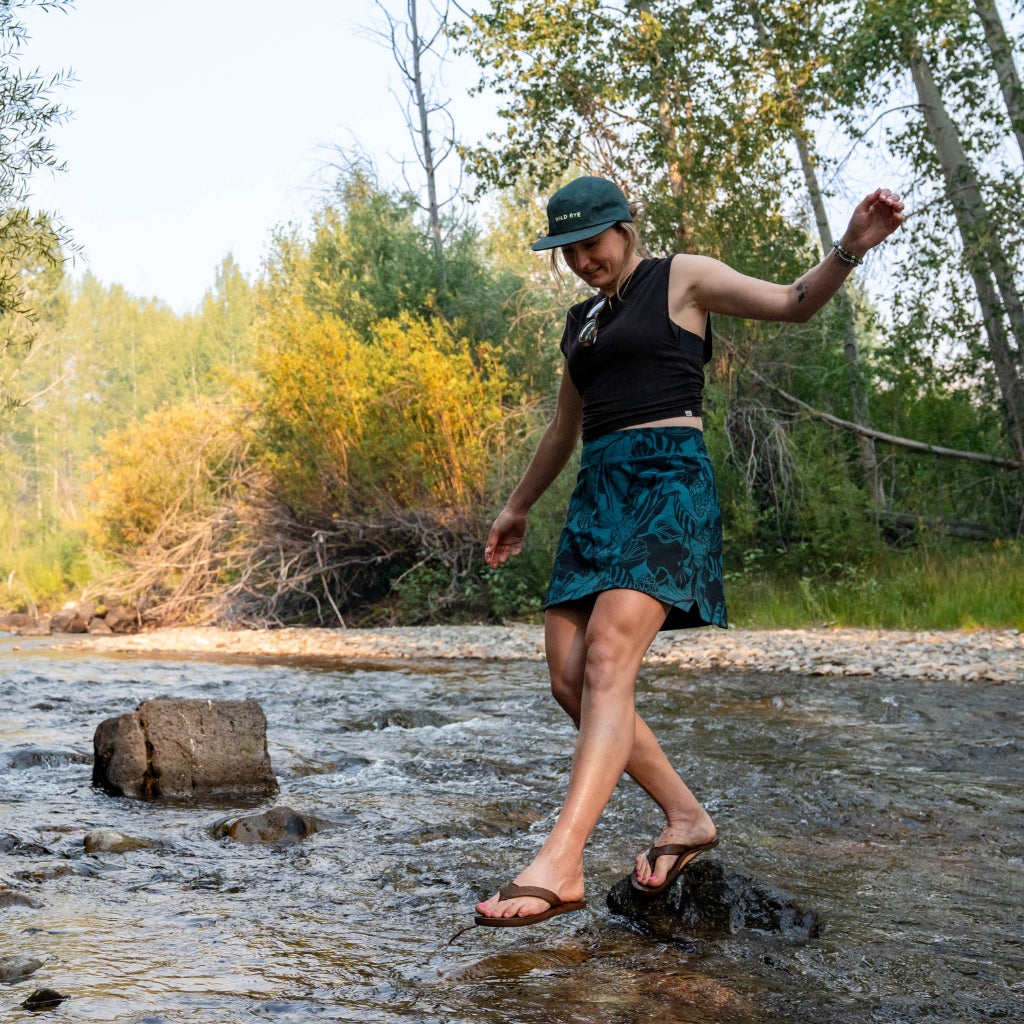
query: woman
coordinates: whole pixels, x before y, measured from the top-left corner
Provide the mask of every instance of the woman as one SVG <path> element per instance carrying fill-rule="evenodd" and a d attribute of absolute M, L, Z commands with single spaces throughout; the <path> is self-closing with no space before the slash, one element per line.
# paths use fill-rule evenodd
<path fill-rule="evenodd" d="M 653 733 L 634 709 L 634 682 L 642 659 L 659 629 L 726 623 L 721 564 L 721 529 L 715 486 L 702 435 L 703 364 L 710 358 L 710 313 L 772 321 L 805 322 L 833 296 L 865 254 L 903 223 L 903 204 L 889 190 L 877 189 L 858 205 L 841 240 L 821 262 L 789 287 L 747 277 L 713 259 L 687 254 L 659 260 L 641 259 L 630 205 L 616 185 L 602 178 L 582 177 L 556 192 L 547 206 L 548 234 L 531 246 L 535 250 L 559 250 L 567 266 L 597 294 L 569 309 L 561 349 L 566 358 L 555 412 L 526 471 L 490 530 L 484 558 L 495 569 L 521 550 L 529 510 L 566 465 L 582 432 L 584 446 L 580 471 L 556 557 L 545 613 L 545 647 L 553 695 L 579 729 L 567 793 L 557 821 L 532 863 L 498 893 L 477 905 L 476 925 L 526 926 L 584 906 L 583 850 L 624 769 L 653 798 L 665 815 L 665 826 L 652 847 L 637 857 L 631 881 L 643 894 L 662 892 L 694 857 L 717 844 L 715 824 L 668 761 Z"/>

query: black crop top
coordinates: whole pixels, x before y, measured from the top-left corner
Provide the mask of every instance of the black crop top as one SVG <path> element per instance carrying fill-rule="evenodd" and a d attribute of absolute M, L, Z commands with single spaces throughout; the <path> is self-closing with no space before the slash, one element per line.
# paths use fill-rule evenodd
<path fill-rule="evenodd" d="M 671 258 L 642 259 L 622 291 L 599 312 L 596 344 L 587 349 L 578 343 L 579 329 L 597 301 L 596 296 L 570 307 L 560 347 L 567 359 L 570 378 L 583 399 L 583 441 L 639 423 L 680 416 L 701 416 L 705 365 L 711 358 L 712 340 L 709 314 L 704 339 L 670 321 L 668 310 L 668 287 Z"/>

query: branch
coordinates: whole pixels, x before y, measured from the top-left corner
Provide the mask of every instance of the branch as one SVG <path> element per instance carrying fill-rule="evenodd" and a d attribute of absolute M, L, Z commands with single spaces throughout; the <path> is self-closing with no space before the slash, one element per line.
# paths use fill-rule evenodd
<path fill-rule="evenodd" d="M 754 371 L 749 371 L 754 378 L 784 399 L 805 411 L 810 415 L 845 430 L 913 451 L 928 453 L 944 457 L 986 463 L 1010 469 L 1017 469 L 1021 466 L 1018 461 L 981 453 L 970 452 L 947 448 L 901 437 L 856 424 L 816 409 L 796 397 L 789 394 Z"/>

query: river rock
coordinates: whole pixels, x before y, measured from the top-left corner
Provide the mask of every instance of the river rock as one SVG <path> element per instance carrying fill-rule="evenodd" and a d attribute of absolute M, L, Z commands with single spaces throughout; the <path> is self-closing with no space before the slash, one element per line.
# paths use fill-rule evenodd
<path fill-rule="evenodd" d="M 86 834 L 83 841 L 85 852 L 89 854 L 105 852 L 110 853 L 123 853 L 141 849 L 153 848 L 154 844 L 152 840 L 129 836 L 114 829 L 93 829 Z"/>
<path fill-rule="evenodd" d="M 139 628 L 139 617 L 135 610 L 123 605 L 115 605 L 107 610 L 103 619 L 113 634 L 125 634 L 136 633 Z"/>
<path fill-rule="evenodd" d="M 0 832 L 0 854 L 13 854 L 21 856 L 30 856 L 47 855 L 51 852 L 44 843 L 38 832 L 28 830 Z"/>
<path fill-rule="evenodd" d="M 43 988 L 36 991 L 20 1004 L 22 1008 L 33 1011 L 52 1008 L 71 997 L 48 988 Z"/>
<path fill-rule="evenodd" d="M 30 637 L 49 636 L 51 632 L 50 622 L 51 616 L 47 614 L 38 617 L 16 630 L 16 634 L 20 637 Z"/>
<path fill-rule="evenodd" d="M 789 893 L 762 884 L 730 869 L 719 858 L 703 857 L 683 871 L 670 887 L 656 896 L 645 895 L 634 888 L 628 876 L 615 884 L 608 894 L 607 903 L 612 911 L 645 925 L 661 939 L 666 940 L 703 935 L 728 935 L 746 929 L 777 933 L 792 939 L 805 939 L 817 936 L 822 928 L 818 912 L 800 906 Z"/>
<path fill-rule="evenodd" d="M 43 905 L 41 902 L 26 894 L 16 889 L 0 884 L 0 910 L 11 907 L 25 907 L 33 909 L 40 909 Z"/>
<path fill-rule="evenodd" d="M 279 788 L 271 767 L 267 744 L 265 715 L 257 701 L 219 701 L 190 699 L 158 698 L 140 703 L 136 711 L 103 721 L 94 734 L 93 784 L 111 794 L 146 800 L 266 796 L 276 794 Z"/>
<path fill-rule="evenodd" d="M 11 631 L 15 631 L 33 625 L 35 621 L 35 617 L 29 613 L 8 611 L 0 614 L 0 630 Z"/>
<path fill-rule="evenodd" d="M 0 983 L 11 984 L 21 981 L 33 974 L 43 966 L 43 960 L 29 954 L 17 954 L 12 956 L 0 957 Z"/>
<path fill-rule="evenodd" d="M 298 812 L 286 806 L 277 806 L 266 812 L 223 821 L 212 827 L 209 831 L 214 838 L 228 838 L 245 845 L 253 845 L 258 843 L 281 844 L 295 843 L 332 825 L 328 821 Z"/>
<path fill-rule="evenodd" d="M 96 606 L 94 602 L 88 601 L 68 603 L 50 617 L 50 632 L 59 633 L 84 634 L 88 632 L 88 624 L 96 615 Z"/>
<path fill-rule="evenodd" d="M 92 760 L 92 756 L 86 752 L 68 749 L 25 746 L 16 748 L 6 754 L 0 756 L 0 763 L 5 763 L 8 769 L 22 770 L 40 767 L 51 768 L 69 764 L 89 764 Z"/>

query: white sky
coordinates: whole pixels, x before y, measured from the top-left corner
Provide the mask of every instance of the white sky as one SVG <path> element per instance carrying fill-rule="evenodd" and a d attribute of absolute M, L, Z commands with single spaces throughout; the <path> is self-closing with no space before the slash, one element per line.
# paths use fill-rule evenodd
<path fill-rule="evenodd" d="M 76 80 L 58 97 L 73 111 L 72 120 L 49 133 L 68 172 L 35 179 L 31 206 L 60 213 L 85 251 L 74 272 L 88 269 L 106 284 L 121 284 L 134 296 L 160 298 L 181 313 L 194 309 L 213 282 L 215 269 L 229 252 L 248 275 L 256 274 L 273 226 L 305 216 L 334 147 L 358 146 L 373 158 L 383 181 L 401 181 L 397 158 L 414 156 L 402 112 L 392 90 L 405 95 L 391 52 L 366 34 L 365 27 L 385 24 L 372 0 L 80 0 L 67 12 L 21 11 L 30 34 L 19 64 L 49 73 L 70 69 Z M 477 72 L 466 61 L 449 65 L 437 93 L 450 98 L 460 139 L 476 142 L 493 123 L 486 101 L 467 98 Z M 405 12 L 404 0 L 388 0 L 391 11 Z M 429 4 L 421 1 L 421 19 L 430 15 Z"/>

